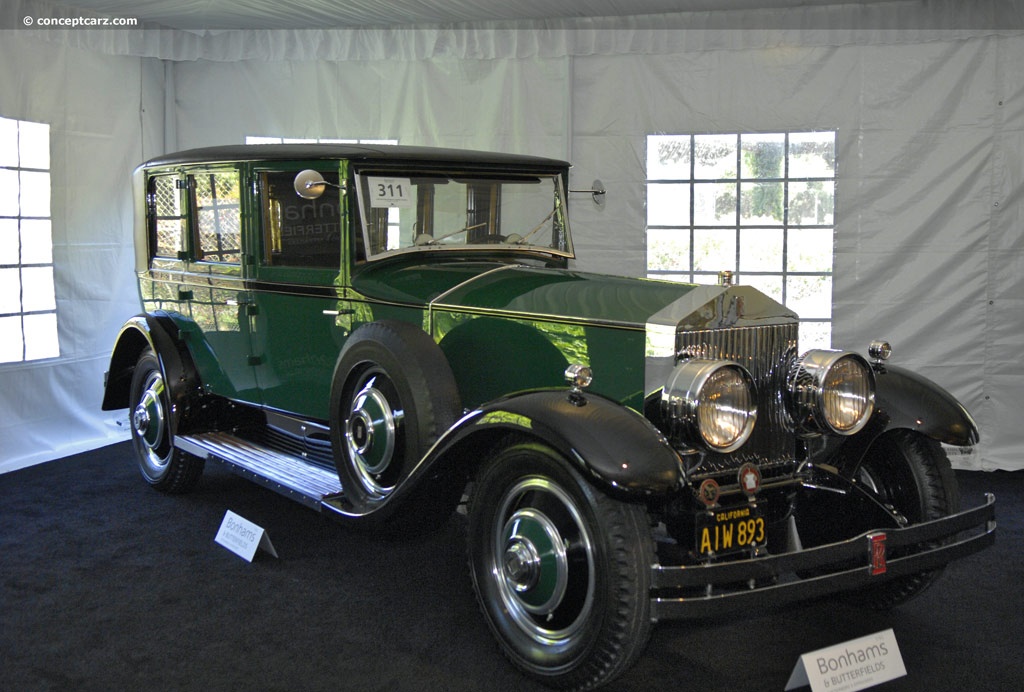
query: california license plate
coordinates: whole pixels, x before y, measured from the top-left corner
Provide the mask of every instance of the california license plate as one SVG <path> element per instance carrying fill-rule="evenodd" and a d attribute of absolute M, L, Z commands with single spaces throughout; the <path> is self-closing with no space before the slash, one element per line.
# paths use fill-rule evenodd
<path fill-rule="evenodd" d="M 766 541 L 765 522 L 754 504 L 741 507 L 706 511 L 698 515 L 696 525 L 696 541 L 697 551 L 700 556 L 710 556 L 723 554 L 764 545 Z"/>

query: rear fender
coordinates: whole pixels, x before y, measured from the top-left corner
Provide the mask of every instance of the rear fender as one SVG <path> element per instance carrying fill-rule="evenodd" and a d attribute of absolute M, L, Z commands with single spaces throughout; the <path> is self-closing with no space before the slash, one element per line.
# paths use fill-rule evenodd
<path fill-rule="evenodd" d="M 200 390 L 198 374 L 177 325 L 168 315 L 159 313 L 138 315 L 131 318 L 123 325 L 116 339 L 107 374 L 102 409 L 107 410 L 125 409 L 129 406 L 130 388 L 135 366 L 141 354 L 147 347 L 152 349 L 159 360 L 171 403 L 171 433 L 177 432 L 181 422 L 190 409 L 189 403 Z"/>

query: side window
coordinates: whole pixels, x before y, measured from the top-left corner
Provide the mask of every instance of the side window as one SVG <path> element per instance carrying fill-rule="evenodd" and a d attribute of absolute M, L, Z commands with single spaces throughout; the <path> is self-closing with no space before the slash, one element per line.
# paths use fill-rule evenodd
<path fill-rule="evenodd" d="M 338 194 L 326 194 L 318 199 L 310 200 L 299 197 L 294 190 L 295 171 L 262 173 L 263 204 L 264 261 L 272 266 L 338 268 L 340 263 L 343 215 Z M 324 179 L 336 188 L 338 181 L 337 173 L 323 172 Z"/>
<path fill-rule="evenodd" d="M 187 232 L 187 222 L 178 183 L 181 179 L 176 174 L 154 176 L 149 180 L 148 191 L 150 245 L 153 256 L 177 259 L 182 257 L 186 249 L 185 240 Z"/>
<path fill-rule="evenodd" d="M 239 172 L 234 170 L 197 173 L 194 178 L 194 192 L 198 241 L 197 259 L 218 262 L 241 263 L 241 235 L 240 184 Z"/>

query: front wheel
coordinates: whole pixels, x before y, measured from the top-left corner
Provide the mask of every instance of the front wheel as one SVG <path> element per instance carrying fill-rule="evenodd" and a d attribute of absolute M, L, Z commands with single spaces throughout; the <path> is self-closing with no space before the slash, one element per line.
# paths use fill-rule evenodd
<path fill-rule="evenodd" d="M 856 480 L 883 503 L 890 506 L 910 525 L 943 517 L 959 511 L 960 501 L 958 486 L 947 456 L 938 442 L 917 432 L 906 430 L 896 430 L 884 435 L 872 445 L 857 474 Z M 882 610 L 897 606 L 922 592 L 941 575 L 942 569 L 907 576 L 851 593 L 850 599 L 859 604 Z"/>
<path fill-rule="evenodd" d="M 158 358 L 150 348 L 141 354 L 134 371 L 130 391 L 130 409 L 131 439 L 141 473 L 147 482 L 156 489 L 170 493 L 183 493 L 192 489 L 198 481 L 204 468 L 204 460 L 174 447 L 171 420 L 171 407 L 169 395 Z"/>
<path fill-rule="evenodd" d="M 506 447 L 485 464 L 476 481 L 468 512 L 468 553 L 474 588 L 483 613 L 507 657 L 522 670 L 545 683 L 559 688 L 586 689 L 608 682 L 627 669 L 642 652 L 650 635 L 649 570 L 654 561 L 653 539 L 645 507 L 618 501 L 597 491 L 551 448 L 539 444 L 521 443 Z"/>

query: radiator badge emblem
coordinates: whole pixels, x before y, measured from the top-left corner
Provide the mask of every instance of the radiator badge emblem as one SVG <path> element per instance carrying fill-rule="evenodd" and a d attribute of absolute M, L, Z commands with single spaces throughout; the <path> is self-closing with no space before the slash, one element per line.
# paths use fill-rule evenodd
<path fill-rule="evenodd" d="M 738 481 L 743 492 L 749 496 L 752 496 L 757 493 L 761 485 L 761 475 L 757 467 L 753 463 L 747 462 L 740 467 L 738 474 Z"/>
<path fill-rule="evenodd" d="M 718 501 L 720 490 L 718 483 L 712 479 L 705 479 L 702 483 L 699 489 L 699 499 L 708 507 L 712 507 L 716 505 Z"/>

